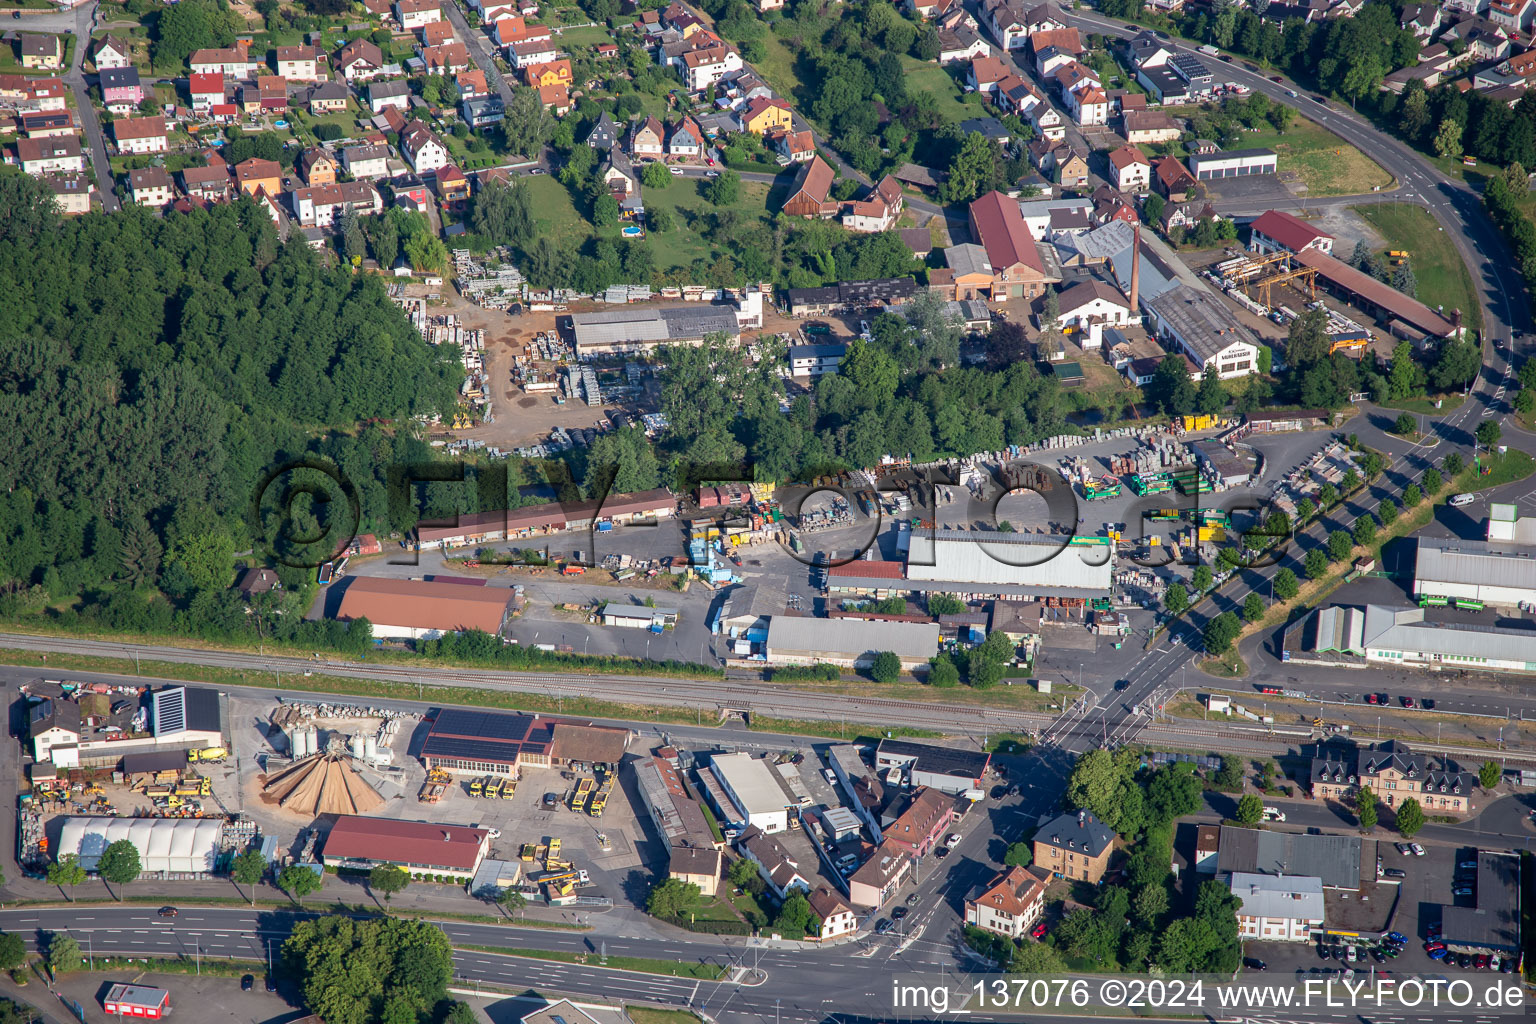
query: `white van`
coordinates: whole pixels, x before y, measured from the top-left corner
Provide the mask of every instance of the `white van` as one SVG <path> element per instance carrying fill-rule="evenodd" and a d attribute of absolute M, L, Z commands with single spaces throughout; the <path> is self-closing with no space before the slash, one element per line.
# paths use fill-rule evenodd
<path fill-rule="evenodd" d="M 1267 806 L 1264 807 L 1262 816 L 1264 821 L 1283 822 L 1287 821 L 1284 812 L 1275 807 Z"/>
<path fill-rule="evenodd" d="M 1476 495 L 1469 493 L 1462 493 L 1454 496 L 1448 500 L 1448 504 L 1452 507 L 1461 507 L 1472 504 L 1476 499 Z"/>

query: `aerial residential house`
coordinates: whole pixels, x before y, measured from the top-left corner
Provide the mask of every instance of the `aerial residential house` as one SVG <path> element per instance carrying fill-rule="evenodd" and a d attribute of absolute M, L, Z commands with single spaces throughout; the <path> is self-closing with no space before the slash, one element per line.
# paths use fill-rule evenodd
<path fill-rule="evenodd" d="M 338 166 L 336 159 L 326 150 L 319 148 L 309 148 L 302 153 L 298 162 L 298 170 L 305 183 L 311 187 L 336 183 Z"/>
<path fill-rule="evenodd" d="M 1442 11 L 1440 3 L 1429 3 L 1417 4 L 1411 3 L 1404 6 L 1400 14 L 1400 27 L 1410 32 L 1417 38 L 1427 43 L 1442 23 Z"/>
<path fill-rule="evenodd" d="M 1154 190 L 1171 203 L 1181 203 L 1187 201 L 1196 191 L 1199 186 L 1194 177 L 1180 160 L 1170 155 L 1158 159 L 1154 164 L 1152 180 Z"/>
<path fill-rule="evenodd" d="M 873 909 L 881 907 L 891 900 L 913 871 L 913 863 L 909 854 L 891 844 L 882 842 L 848 879 L 849 899 L 854 906 Z"/>
<path fill-rule="evenodd" d="M 132 66 L 131 56 L 132 52 L 130 44 L 119 35 L 107 35 L 96 44 L 92 57 L 94 63 L 98 71 L 102 71 L 115 68 L 126 68 Z"/>
<path fill-rule="evenodd" d="M 797 860 L 780 841 L 753 824 L 745 830 L 738 841 L 738 849 L 745 858 L 757 865 L 761 877 L 778 898 L 785 900 L 795 889 L 808 894 L 813 886 L 801 871 Z"/>
<path fill-rule="evenodd" d="M 783 132 L 771 137 L 771 144 L 785 163 L 807 163 L 816 155 L 813 136 L 809 130 L 799 132 Z"/>
<path fill-rule="evenodd" d="M 618 148 L 610 151 L 608 162 L 598 171 L 608 191 L 623 203 L 621 197 L 640 193 L 640 178 L 629 159 Z"/>
<path fill-rule="evenodd" d="M 120 153 L 137 155 L 167 152 L 168 148 L 165 120 L 163 116 L 156 115 L 145 117 L 120 119 L 112 123 L 114 139 Z"/>
<path fill-rule="evenodd" d="M 1018 202 L 997 191 L 993 191 L 971 202 L 968 213 L 971 235 L 985 250 L 994 275 L 991 298 L 998 302 L 1013 298 L 1037 298 L 1055 277 L 1048 274 L 1028 228 L 1024 223 Z"/>
<path fill-rule="evenodd" d="M 1492 23 L 1511 33 L 1525 33 L 1531 26 L 1532 21 L 1536 16 L 1536 0 L 1492 0 L 1485 15 Z"/>
<path fill-rule="evenodd" d="M 92 187 L 88 178 L 83 174 L 52 174 L 43 176 L 42 180 L 53 191 L 56 205 L 60 213 L 68 216 L 79 215 L 90 212 Z"/>
<path fill-rule="evenodd" d="M 555 85 L 562 85 L 569 87 L 574 83 L 571 63 L 569 59 L 560 59 L 546 63 L 533 65 L 524 69 L 525 80 L 530 87 L 539 88 Z"/>
<path fill-rule="evenodd" d="M 552 34 L 548 26 L 529 26 L 521 15 L 502 18 L 492 23 L 489 32 L 490 39 L 500 48 L 507 49 L 517 42 L 532 38 L 547 38 Z"/>
<path fill-rule="evenodd" d="M 1089 86 L 1065 94 L 1065 101 L 1069 113 L 1079 125 L 1086 126 L 1104 125 L 1108 123 L 1109 105 L 1107 95 L 1103 89 L 1096 86 Z"/>
<path fill-rule="evenodd" d="M 519 4 L 514 0 L 469 0 L 469 6 L 479 16 L 482 25 L 493 25 L 501 19 L 519 14 Z"/>
<path fill-rule="evenodd" d="M 356 180 L 371 180 L 385 177 L 389 172 L 388 163 L 390 155 L 389 146 L 380 144 L 346 146 L 340 152 L 341 167 Z"/>
<path fill-rule="evenodd" d="M 313 46 L 279 46 L 274 50 L 274 66 L 278 75 L 290 81 L 315 82 L 322 77 L 320 56 Z"/>
<path fill-rule="evenodd" d="M 406 125 L 400 136 L 400 147 L 401 153 L 416 173 L 422 175 L 430 174 L 439 168 L 448 165 L 450 158 L 447 148 L 422 121 L 413 121 Z"/>
<path fill-rule="evenodd" d="M 508 49 L 508 59 L 516 69 L 523 70 L 536 65 L 549 63 L 557 59 L 557 51 L 551 38 L 546 36 L 519 40 L 512 43 Z"/>
<path fill-rule="evenodd" d="M 367 81 L 379 74 L 384 65 L 383 55 L 379 47 L 366 39 L 359 38 L 348 42 L 339 49 L 336 59 L 336 65 L 347 82 Z"/>
<path fill-rule="evenodd" d="M 205 112 L 213 105 L 223 103 L 225 99 L 225 78 L 220 72 L 194 73 L 189 78 L 189 90 L 193 110 L 200 113 Z"/>
<path fill-rule="evenodd" d="M 1061 814 L 1038 829 L 1033 838 L 1033 864 L 1057 877 L 1097 884 L 1101 881 L 1118 837 L 1091 812 L 1080 810 Z"/>
<path fill-rule="evenodd" d="M 180 173 L 183 192 L 190 198 L 211 202 L 223 201 L 228 198 L 230 190 L 230 176 L 228 166 L 220 161 L 207 166 L 185 168 Z"/>
<path fill-rule="evenodd" d="M 19 115 L 19 125 L 22 135 L 31 138 L 41 138 L 76 134 L 77 129 L 71 111 L 63 110 L 40 112 L 27 112 Z"/>
<path fill-rule="evenodd" d="M 311 114 L 318 117 L 331 113 L 342 112 L 347 109 L 350 94 L 347 86 L 339 82 L 327 81 L 311 87 L 307 97 L 307 105 Z"/>
<path fill-rule="evenodd" d="M 889 230 L 895 226 L 904 206 L 904 197 L 899 183 L 893 176 L 887 175 L 876 184 L 864 199 L 851 202 L 845 206 L 841 219 L 843 226 L 849 230 L 866 233 L 875 233 Z"/>
<path fill-rule="evenodd" d="M 34 70 L 56 70 L 62 68 L 63 49 L 60 36 L 30 33 L 22 33 L 20 43 L 21 66 L 25 69 Z"/>
<path fill-rule="evenodd" d="M 634 160 L 651 159 L 661 159 L 665 154 L 665 147 L 663 127 L 660 121 L 654 116 L 647 116 L 644 120 L 636 123 L 632 129 L 629 142 L 629 154 Z"/>
<path fill-rule="evenodd" d="M 484 72 L 477 68 L 461 72 L 455 76 L 455 84 L 458 96 L 461 100 L 490 95 Z"/>
<path fill-rule="evenodd" d="M 994 39 L 1006 50 L 1022 49 L 1028 45 L 1029 30 L 1026 23 L 1026 8 L 1020 0 L 984 0 L 981 21 L 986 25 Z"/>
<path fill-rule="evenodd" d="M 1087 344 L 1091 325 L 1110 326 L 1122 326 L 1129 322 L 1132 313 L 1128 301 L 1117 289 L 1093 277 L 1072 286 L 1059 294 L 1057 327 L 1064 330 L 1070 328 L 1085 334 L 1081 347 L 1089 348 L 1098 346 Z"/>
<path fill-rule="evenodd" d="M 754 0 L 754 5 L 760 14 L 775 10 L 783 9 L 784 4 L 784 0 Z"/>
<path fill-rule="evenodd" d="M 423 48 L 420 55 L 428 74 L 448 76 L 471 67 L 467 45 L 456 40 Z"/>
<path fill-rule="evenodd" d="M 729 74 L 742 69 L 743 63 L 738 52 L 728 45 L 719 45 L 692 51 L 683 55 L 684 77 L 690 91 L 697 93 L 707 90 Z"/>
<path fill-rule="evenodd" d="M 170 203 L 174 197 L 173 182 L 170 175 L 164 168 L 151 166 L 129 172 L 130 190 L 135 204 L 153 209 L 162 208 Z"/>
<path fill-rule="evenodd" d="M 1031 142 L 1027 148 L 1031 160 L 1042 175 L 1066 188 L 1080 188 L 1087 184 L 1089 174 L 1086 156 L 1067 142 L 1042 139 Z"/>
<path fill-rule="evenodd" d="M 414 32 L 429 23 L 441 20 L 442 14 L 440 3 L 436 0 L 396 0 L 394 7 L 394 14 L 403 31 Z"/>
<path fill-rule="evenodd" d="M 1181 130 L 1170 116 L 1160 111 L 1133 111 L 1122 113 L 1122 133 L 1130 144 L 1154 144 L 1176 140 L 1182 134 Z"/>
<path fill-rule="evenodd" d="M 956 818 L 955 798 L 935 788 L 923 786 L 914 791 L 906 808 L 890 824 L 882 826 L 882 836 L 885 843 L 918 858 L 925 857 L 941 842 Z"/>
<path fill-rule="evenodd" d="M 922 20 L 931 20 L 941 17 L 948 12 L 959 0 L 903 0 L 903 11 Z"/>
<path fill-rule="evenodd" d="M 104 106 L 115 114 L 124 114 L 135 108 L 144 100 L 146 93 L 140 82 L 140 77 L 136 68 L 131 66 L 120 68 L 108 68 L 99 72 L 98 81 L 102 94 Z"/>
<path fill-rule="evenodd" d="M 499 95 L 487 95 L 463 99 L 461 103 L 461 116 L 473 128 L 484 128 L 500 123 L 505 118 L 505 103 Z"/>
<path fill-rule="evenodd" d="M 613 149 L 621 141 L 623 129 L 608 111 L 604 110 L 584 141 L 590 148 L 599 153 L 606 153 Z"/>
<path fill-rule="evenodd" d="M 388 107 L 406 111 L 410 102 L 410 84 L 404 80 L 368 82 L 367 91 L 369 106 L 374 113 L 380 113 Z"/>
<path fill-rule="evenodd" d="M 1250 225 L 1250 249 L 1260 253 L 1283 251 L 1298 253 L 1305 249 L 1312 249 L 1332 255 L 1334 238 L 1311 224 L 1283 211 L 1270 210 L 1259 216 Z"/>
<path fill-rule="evenodd" d="M 691 117 L 686 116 L 669 131 L 667 142 L 667 156 L 677 160 L 698 160 L 702 158 L 705 147 L 702 131 Z"/>
<path fill-rule="evenodd" d="M 940 65 L 968 61 L 991 54 L 991 48 L 980 35 L 976 28 L 962 22 L 957 22 L 952 25 L 938 28 L 940 51 L 937 59 Z"/>
<path fill-rule="evenodd" d="M 793 130 L 793 119 L 789 104 L 783 100 L 758 97 L 749 101 L 741 114 L 741 123 L 744 131 L 757 135 L 766 135 L 776 132 Z"/>
<path fill-rule="evenodd" d="M 1035 32 L 1029 38 L 1030 47 L 1034 55 L 1037 73 L 1043 76 L 1050 72 L 1041 70 L 1040 56 L 1047 51 L 1053 50 L 1074 58 L 1086 53 L 1077 28 L 1058 28 Z"/>
<path fill-rule="evenodd" d="M 1046 889 L 1041 880 L 1027 868 L 1015 866 L 1006 869 L 965 901 L 965 924 L 1015 940 L 1022 940 L 1043 914 Z"/>
<path fill-rule="evenodd" d="M 812 912 L 820 922 L 817 938 L 824 941 L 851 934 L 857 930 L 857 918 L 853 909 L 838 892 L 824 885 L 817 888 L 807 896 Z"/>
<path fill-rule="evenodd" d="M 1150 30 L 1145 30 L 1125 43 L 1126 55 L 1133 69 L 1152 68 L 1166 65 L 1175 52 L 1160 36 Z"/>
<path fill-rule="evenodd" d="M 991 294 L 995 276 L 985 248 L 972 242 L 949 246 L 943 251 L 947 268 L 952 275 L 953 294 L 945 296 L 958 301 L 983 299 Z"/>
<path fill-rule="evenodd" d="M 189 59 L 191 74 L 218 73 L 225 77 L 240 80 L 254 77 L 260 64 L 251 58 L 247 48 L 238 45 L 230 48 L 200 49 L 193 52 Z"/>
<path fill-rule="evenodd" d="M 781 208 L 787 215 L 809 218 L 826 218 L 836 214 L 837 204 L 827 199 L 836 173 L 818 156 L 814 156 L 810 161 L 801 165 L 790 187 L 789 194 Z"/>
<path fill-rule="evenodd" d="M 468 178 L 457 166 L 450 164 L 435 171 L 434 184 L 439 197 L 446 203 L 457 204 L 468 200 L 470 188 Z"/>
<path fill-rule="evenodd" d="M 18 139 L 16 143 L 17 160 L 22 170 L 29 175 L 38 176 L 52 173 L 84 171 L 84 162 L 79 138 L 72 136 Z"/>
<path fill-rule="evenodd" d="M 383 202 L 380 193 L 371 183 L 355 181 L 300 188 L 295 190 L 290 195 L 295 217 L 301 226 L 329 229 L 338 221 L 344 212 L 349 210 L 361 216 L 368 216 L 382 212 Z"/>
<path fill-rule="evenodd" d="M 252 157 L 235 165 L 234 172 L 237 185 L 242 192 L 253 195 L 260 189 L 270 196 L 275 196 L 280 192 L 283 171 L 281 165 L 275 161 Z"/>
<path fill-rule="evenodd" d="M 454 34 L 452 26 L 446 21 L 435 21 L 422 26 L 419 31 L 418 35 L 421 46 L 428 47 L 442 44 L 454 40 Z"/>
<path fill-rule="evenodd" d="M 972 89 L 988 96 L 995 95 L 1000 83 L 1011 74 L 999 57 L 989 55 L 972 59 L 967 74 L 967 85 Z"/>
<path fill-rule="evenodd" d="M 1111 171 L 1111 179 L 1116 187 L 1123 192 L 1134 192 L 1144 190 L 1150 186 L 1151 164 L 1141 150 L 1131 145 L 1126 145 L 1110 152 L 1108 158 Z"/>
<path fill-rule="evenodd" d="M 1043 2 L 1027 9 L 1024 14 L 1024 19 L 1026 34 L 1029 35 L 1068 27 L 1063 15 L 1048 2 Z"/>
<path fill-rule="evenodd" d="M 50 77 L 46 78 L 34 78 L 26 83 L 25 94 L 29 104 L 39 111 L 64 110 L 68 105 L 67 97 L 68 91 L 64 82 L 60 78 Z"/>
<path fill-rule="evenodd" d="M 240 100 L 248 114 L 265 113 L 282 113 L 288 106 L 287 81 L 281 76 L 260 76 L 253 82 L 242 83 L 240 87 Z"/>

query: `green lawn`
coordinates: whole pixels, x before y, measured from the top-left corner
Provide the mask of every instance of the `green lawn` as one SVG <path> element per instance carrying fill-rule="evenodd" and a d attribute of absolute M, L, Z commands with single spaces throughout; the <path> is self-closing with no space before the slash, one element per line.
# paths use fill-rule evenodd
<path fill-rule="evenodd" d="M 979 93 L 966 94 L 953 76 L 941 66 L 903 55 L 901 59 L 906 72 L 906 81 L 909 94 L 925 92 L 932 94 L 938 101 L 938 111 L 945 122 L 958 122 L 972 117 L 984 116 L 986 112 Z"/>
<path fill-rule="evenodd" d="M 634 1024 L 698 1024 L 699 1018 L 693 1014 L 683 1010 L 665 1010 L 633 1005 L 625 1007 L 625 1011 Z"/>
<path fill-rule="evenodd" d="M 533 197 L 533 206 L 538 215 L 539 235 L 550 237 L 563 251 L 575 251 L 591 233 L 591 228 L 574 205 L 569 192 L 561 183 L 549 176 L 536 176 L 524 179 Z"/>
<path fill-rule="evenodd" d="M 584 46 L 595 46 L 601 43 L 613 42 L 613 35 L 606 27 L 600 26 L 584 26 L 560 30 L 555 34 L 564 47 Z"/>
<path fill-rule="evenodd" d="M 673 177 L 665 189 L 644 188 L 644 200 L 648 212 L 665 209 L 672 213 L 674 229 L 666 233 L 650 232 L 647 236 L 654 254 L 657 268 L 665 269 L 674 266 L 688 267 L 695 259 L 711 259 L 715 249 L 702 234 L 688 225 L 697 215 L 713 212 L 716 208 L 698 193 L 704 179 Z M 763 220 L 767 217 L 766 202 L 770 186 L 753 182 L 743 182 L 739 201 L 730 207 L 747 217 Z M 608 229 L 613 238 L 619 237 L 617 228 Z"/>
<path fill-rule="evenodd" d="M 1242 148 L 1271 148 L 1277 152 L 1279 173 L 1294 173 L 1306 184 L 1308 196 L 1351 195 L 1371 192 L 1375 187 L 1389 188 L 1393 181 L 1392 176 L 1354 147 L 1319 125 L 1298 117 L 1283 135 L 1267 125 L 1258 131 L 1243 133 Z"/>
<path fill-rule="evenodd" d="M 1459 308 L 1472 328 L 1480 328 L 1480 309 L 1476 299 L 1471 276 L 1451 241 L 1427 211 L 1417 205 L 1392 203 L 1357 206 L 1353 209 L 1384 237 L 1388 250 L 1403 250 L 1411 253 L 1411 264 L 1418 284 L 1417 297 L 1430 307 L 1443 306 L 1447 312 Z"/>

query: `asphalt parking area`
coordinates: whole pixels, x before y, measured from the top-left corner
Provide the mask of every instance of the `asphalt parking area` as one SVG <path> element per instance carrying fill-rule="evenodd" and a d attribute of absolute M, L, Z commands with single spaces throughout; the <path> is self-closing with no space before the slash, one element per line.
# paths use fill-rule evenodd
<path fill-rule="evenodd" d="M 281 1024 L 304 1016 L 304 1012 L 291 1005 L 278 993 L 267 993 L 264 989 L 264 972 L 252 964 L 253 985 L 250 992 L 241 991 L 241 978 L 197 975 L 138 973 L 126 970 L 117 975 L 90 973 L 62 976 L 55 987 L 65 999 L 77 1001 L 84 1010 L 86 1024 L 118 1020 L 102 1010 L 102 1000 L 113 984 L 129 982 L 164 989 L 170 993 L 171 1019 L 182 1018 L 204 1024 Z M 29 987 L 26 993 L 40 1008 L 53 1001 L 46 991 L 34 991 Z"/>

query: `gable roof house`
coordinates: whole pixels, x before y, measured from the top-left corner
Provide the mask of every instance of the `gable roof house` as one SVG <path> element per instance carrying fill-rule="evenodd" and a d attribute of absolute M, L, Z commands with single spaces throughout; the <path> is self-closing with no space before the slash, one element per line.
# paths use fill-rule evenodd
<path fill-rule="evenodd" d="M 1108 156 L 1111 172 L 1111 178 L 1116 188 L 1127 193 L 1147 188 L 1150 182 L 1151 166 L 1150 162 L 1140 149 L 1128 144 L 1113 151 Z"/>
<path fill-rule="evenodd" d="M 239 44 L 234 47 L 218 49 L 200 49 L 193 52 L 188 60 L 192 74 L 207 73 L 218 73 L 227 78 L 242 79 L 251 78 L 256 74 L 258 62 L 251 58 L 247 49 Z"/>
<path fill-rule="evenodd" d="M 418 32 L 421 46 L 428 47 L 442 44 L 454 40 L 454 33 L 451 24 L 446 21 L 434 21 L 423 25 Z"/>
<path fill-rule="evenodd" d="M 253 195 L 259 190 L 273 197 L 281 190 L 282 166 L 275 161 L 252 157 L 234 166 L 234 175 L 240 191 Z"/>
<path fill-rule="evenodd" d="M 793 118 L 789 104 L 782 99 L 762 97 L 750 99 L 741 114 L 741 123 L 744 130 L 753 134 L 765 135 L 775 132 L 793 130 Z"/>
<path fill-rule="evenodd" d="M 781 132 L 769 137 L 770 143 L 784 163 L 804 163 L 810 161 L 815 155 L 814 138 L 809 130 L 797 132 Z"/>
<path fill-rule="evenodd" d="M 113 68 L 126 68 L 132 66 L 131 56 L 132 52 L 131 45 L 121 36 L 109 34 L 97 42 L 92 57 L 98 72 Z"/>
<path fill-rule="evenodd" d="M 995 40 L 1006 50 L 1023 49 L 1028 43 L 1029 30 L 1026 24 L 1026 9 L 1021 0 L 985 0 L 982 6 L 982 20 Z"/>
<path fill-rule="evenodd" d="M 436 0 L 396 0 L 394 7 L 394 14 L 402 29 L 408 32 L 417 30 L 429 23 L 441 20 L 442 14 L 440 3 Z"/>
<path fill-rule="evenodd" d="M 611 150 L 621 140 L 622 128 L 606 109 L 583 142 L 596 152 L 605 153 Z"/>
<path fill-rule="evenodd" d="M 1332 236 L 1287 212 L 1271 210 L 1260 215 L 1250 224 L 1250 248 L 1256 252 L 1265 253 L 1280 251 L 1298 253 L 1305 249 L 1315 249 L 1321 253 L 1332 254 L 1334 240 Z"/>
<path fill-rule="evenodd" d="M 941 65 L 963 61 L 967 61 L 991 54 L 991 47 L 983 39 L 975 28 L 962 22 L 957 22 L 951 26 L 939 28 L 937 33 L 940 47 L 938 61 Z"/>
<path fill-rule="evenodd" d="M 356 180 L 369 180 L 383 177 L 389 173 L 388 166 L 390 151 L 388 145 L 374 144 L 367 144 L 343 147 L 340 151 L 339 157 L 343 168 Z"/>
<path fill-rule="evenodd" d="M 899 182 L 888 174 L 878 182 L 864 199 L 851 202 L 844 207 L 841 219 L 843 226 L 850 230 L 868 233 L 874 233 L 888 230 L 894 227 L 904 207 L 904 199 Z"/>
<path fill-rule="evenodd" d="M 997 91 L 999 83 L 1010 76 L 1010 72 L 998 57 L 989 55 L 972 59 L 967 74 L 967 84 L 973 89 L 986 95 L 992 95 Z"/>
<path fill-rule="evenodd" d="M 1006 869 L 979 890 L 968 896 L 965 902 L 965 923 L 989 932 L 1017 940 L 1023 938 L 1043 914 L 1046 886 L 1028 868 L 1015 866 Z"/>
<path fill-rule="evenodd" d="M 146 95 L 141 83 L 139 74 L 136 68 L 130 66 L 121 68 L 110 68 L 99 71 L 98 82 L 102 93 L 104 106 L 115 113 L 125 113 L 142 102 Z"/>
<path fill-rule="evenodd" d="M 1091 812 L 1080 810 L 1061 814 L 1038 829 L 1032 839 L 1034 864 L 1041 869 L 1063 878 L 1084 880 L 1095 884 L 1101 881 L 1118 837 Z"/>
<path fill-rule="evenodd" d="M 74 136 L 23 138 L 16 141 L 17 160 L 24 172 L 34 176 L 58 172 L 80 172 L 85 169 L 79 139 Z"/>
<path fill-rule="evenodd" d="M 62 68 L 63 49 L 59 36 L 50 34 L 22 33 L 20 43 L 21 66 L 26 69 L 53 70 Z"/>
<path fill-rule="evenodd" d="M 400 136 L 400 151 L 415 172 L 422 175 L 429 174 L 448 164 L 450 160 L 447 148 L 422 121 L 413 121 L 406 125 Z"/>
<path fill-rule="evenodd" d="M 274 66 L 277 74 L 291 81 L 318 81 L 321 77 L 321 58 L 319 53 L 313 46 L 281 46 L 274 49 Z"/>
<path fill-rule="evenodd" d="M 453 75 L 460 71 L 469 69 L 470 65 L 469 53 L 466 44 L 456 41 L 451 41 L 440 44 L 425 47 L 420 54 L 427 73 L 437 75 Z"/>
<path fill-rule="evenodd" d="M 685 116 L 670 131 L 667 141 L 667 152 L 670 157 L 682 160 L 698 160 L 703 156 L 705 145 L 702 131 L 691 117 Z"/>
<path fill-rule="evenodd" d="M 704 92 L 731 72 L 740 70 L 743 66 L 739 53 L 727 43 L 691 51 L 683 55 L 683 72 L 685 81 L 692 92 Z"/>
<path fill-rule="evenodd" d="M 837 213 L 837 203 L 827 200 L 836 172 L 818 156 L 814 156 L 810 161 L 801 165 L 790 187 L 789 194 L 781 208 L 786 214 L 809 218 L 829 218 Z"/>
<path fill-rule="evenodd" d="M 228 198 L 230 190 L 230 175 L 228 166 L 221 161 L 202 167 L 185 167 L 180 173 L 183 192 L 189 197 L 206 201 L 221 201 Z"/>
<path fill-rule="evenodd" d="M 388 108 L 403 110 L 408 109 L 411 95 L 409 83 L 404 80 L 392 80 L 390 81 L 377 81 L 368 83 L 367 92 L 369 107 L 375 113 L 379 113 Z"/>
<path fill-rule="evenodd" d="M 169 173 L 162 167 L 152 166 L 134 170 L 129 173 L 129 183 L 134 203 L 153 209 L 161 208 L 169 204 L 174 198 L 173 182 Z"/>
<path fill-rule="evenodd" d="M 1161 111 L 1129 110 L 1122 113 L 1122 133 L 1130 144 L 1155 143 L 1173 141 L 1180 137 L 1182 131 L 1172 117 Z"/>
<path fill-rule="evenodd" d="M 665 150 L 665 141 L 663 125 L 655 116 L 648 116 L 643 120 L 635 123 L 631 130 L 629 142 L 629 155 L 634 159 L 663 157 Z"/>
<path fill-rule="evenodd" d="M 220 72 L 196 73 L 189 76 L 189 91 L 193 111 L 203 112 L 213 105 L 223 103 L 225 98 L 225 78 Z"/>
<path fill-rule="evenodd" d="M 147 154 L 167 152 L 168 148 L 165 120 L 163 116 L 156 115 L 147 117 L 119 119 L 112 124 L 114 139 L 120 152 L 126 154 Z"/>
<path fill-rule="evenodd" d="M 745 830 L 738 841 L 738 849 L 744 857 L 757 865 L 761 876 L 769 887 L 781 899 L 785 899 L 795 888 L 807 893 L 813 889 L 810 881 L 800 872 L 798 862 L 780 841 L 753 824 Z"/>
<path fill-rule="evenodd" d="M 366 39 L 359 38 L 351 41 L 342 46 L 337 54 L 336 63 L 344 78 L 349 82 L 365 81 L 377 75 L 384 65 L 383 55 L 379 47 Z"/>
<path fill-rule="evenodd" d="M 365 216 L 383 212 L 383 202 L 380 193 L 371 183 L 355 181 L 300 188 L 290 194 L 294 215 L 302 227 L 332 228 L 346 210 Z"/>
<path fill-rule="evenodd" d="M 311 87 L 307 96 L 307 105 L 312 115 L 317 117 L 346 110 L 350 95 L 348 88 L 340 82 L 328 81 Z"/>
<path fill-rule="evenodd" d="M 1186 201 L 1199 186 L 1194 177 L 1180 160 L 1171 155 L 1160 158 L 1154 162 L 1152 180 L 1154 189 L 1172 203 L 1180 203 Z"/>
<path fill-rule="evenodd" d="M 306 184 L 311 186 L 335 184 L 338 167 L 336 158 L 324 149 L 312 147 L 302 153 L 298 162 L 298 171 Z"/>

